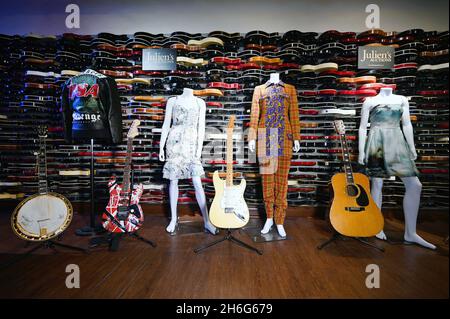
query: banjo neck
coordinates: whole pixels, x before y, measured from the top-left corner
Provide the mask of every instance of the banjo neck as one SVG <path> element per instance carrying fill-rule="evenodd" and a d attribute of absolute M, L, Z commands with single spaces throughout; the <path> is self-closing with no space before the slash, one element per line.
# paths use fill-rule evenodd
<path fill-rule="evenodd" d="M 47 167 L 46 144 L 46 136 L 39 136 L 39 150 L 37 156 L 37 162 L 38 184 L 38 193 L 40 194 L 44 194 L 48 193 L 47 171 Z"/>

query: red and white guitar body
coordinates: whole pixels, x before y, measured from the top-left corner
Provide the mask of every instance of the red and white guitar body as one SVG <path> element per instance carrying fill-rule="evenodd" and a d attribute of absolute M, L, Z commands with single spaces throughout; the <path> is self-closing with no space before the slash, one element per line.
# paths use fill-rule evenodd
<path fill-rule="evenodd" d="M 109 233 L 134 233 L 142 226 L 144 219 L 143 211 L 139 203 L 139 201 L 143 193 L 143 186 L 141 183 L 135 190 L 130 180 L 133 145 L 132 145 L 134 137 L 138 136 L 138 131 L 137 129 L 140 124 L 140 120 L 134 120 L 127 135 L 127 147 L 126 158 L 123 176 L 123 183 L 119 185 L 117 182 L 116 177 L 113 176 L 110 180 L 108 185 L 109 187 L 110 198 L 106 210 L 102 216 L 103 226 Z"/>
<path fill-rule="evenodd" d="M 114 177 L 108 182 L 110 197 L 106 210 L 112 216 L 108 216 L 105 212 L 102 217 L 103 221 L 103 226 L 108 232 L 115 233 L 123 233 L 126 231 L 131 233 L 137 231 L 142 225 L 144 221 L 144 215 L 141 207 L 139 201 L 143 193 L 143 185 L 141 184 L 135 189 L 132 191 L 129 206 L 131 210 L 125 220 L 121 220 L 118 216 L 118 207 L 123 203 L 127 201 L 127 199 L 123 197 L 122 186 L 116 183 L 116 178 Z M 117 225 L 117 221 L 122 227 L 122 228 Z M 113 216 L 116 222 L 112 221 Z"/>

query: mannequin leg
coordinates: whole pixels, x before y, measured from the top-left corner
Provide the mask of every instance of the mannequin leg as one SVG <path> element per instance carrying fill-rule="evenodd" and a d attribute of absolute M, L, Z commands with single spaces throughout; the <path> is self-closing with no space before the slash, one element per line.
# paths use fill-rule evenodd
<path fill-rule="evenodd" d="M 372 178 L 371 187 L 371 194 L 376 204 L 381 211 L 382 208 L 382 197 L 383 179 L 381 178 Z M 375 236 L 378 237 L 376 238 L 383 240 L 387 240 L 387 236 L 385 234 L 383 230 Z"/>
<path fill-rule="evenodd" d="M 274 215 L 274 174 L 263 174 L 261 175 L 263 190 L 263 197 L 265 204 L 266 217 L 267 217 L 266 221 L 261 232 L 263 234 L 269 233 L 274 223 L 273 217 Z"/>
<path fill-rule="evenodd" d="M 170 180 L 169 189 L 169 196 L 171 212 L 171 220 L 169 224 L 166 229 L 167 233 L 172 233 L 174 232 L 177 225 L 178 220 L 177 213 L 177 207 L 178 199 L 179 195 L 178 180 Z"/>
<path fill-rule="evenodd" d="M 287 235 L 284 227 L 284 223 L 286 214 L 286 210 L 288 206 L 287 198 L 288 184 L 288 176 L 290 168 L 291 160 L 291 155 L 279 157 L 278 162 L 278 168 L 275 174 L 275 212 L 274 214 L 278 232 L 281 237 L 286 237 Z"/>
<path fill-rule="evenodd" d="M 206 198 L 200 176 L 195 176 L 191 178 L 194 186 L 196 198 L 201 211 L 203 217 L 205 230 L 209 231 L 210 233 L 215 235 L 217 230 L 210 222 L 209 219 L 208 211 L 207 207 Z"/>
<path fill-rule="evenodd" d="M 267 218 L 262 230 L 261 231 L 262 234 L 266 234 L 269 233 L 274 223 L 273 218 Z"/>
<path fill-rule="evenodd" d="M 405 217 L 405 232 L 404 237 L 405 241 L 415 243 L 430 249 L 436 249 L 436 246 L 426 241 L 422 238 L 416 233 L 416 226 L 418 214 L 420 203 L 420 199 L 421 195 L 422 185 L 417 176 L 413 177 L 408 177 L 402 178 L 406 190 L 403 202 L 404 213 Z"/>

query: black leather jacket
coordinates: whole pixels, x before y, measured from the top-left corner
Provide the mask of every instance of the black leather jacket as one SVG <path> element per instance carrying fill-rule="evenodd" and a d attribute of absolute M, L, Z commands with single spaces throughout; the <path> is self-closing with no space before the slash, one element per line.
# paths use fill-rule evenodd
<path fill-rule="evenodd" d="M 122 122 L 121 105 L 116 83 L 113 79 L 105 76 L 95 71 L 89 69 L 67 80 L 62 91 L 62 107 L 64 122 L 65 142 L 72 143 L 76 141 L 87 140 L 92 138 L 96 141 L 101 141 L 109 143 L 118 143 L 122 142 Z"/>

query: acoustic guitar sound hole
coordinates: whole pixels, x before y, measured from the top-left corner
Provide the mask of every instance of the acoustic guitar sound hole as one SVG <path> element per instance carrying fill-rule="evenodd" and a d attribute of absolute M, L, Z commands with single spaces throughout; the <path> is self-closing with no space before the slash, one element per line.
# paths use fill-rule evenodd
<path fill-rule="evenodd" d="M 358 189 L 356 185 L 347 185 L 347 192 L 348 196 L 354 197 L 358 195 Z"/>

